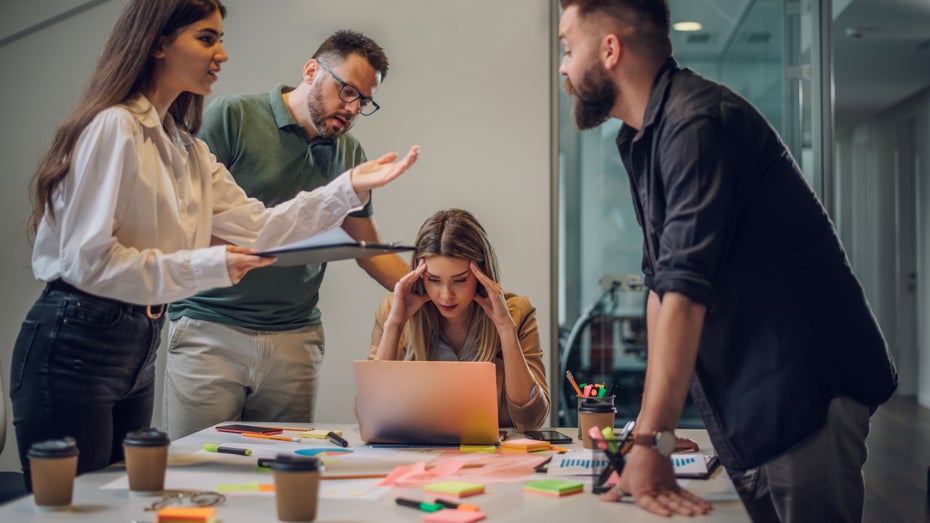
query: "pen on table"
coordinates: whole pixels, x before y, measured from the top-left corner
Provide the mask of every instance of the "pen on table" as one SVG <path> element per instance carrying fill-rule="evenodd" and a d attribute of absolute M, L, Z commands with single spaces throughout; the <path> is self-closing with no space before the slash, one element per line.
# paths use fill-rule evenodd
<path fill-rule="evenodd" d="M 257 465 L 257 467 L 262 468 L 270 468 L 271 466 L 275 461 L 273 458 L 258 458 Z"/>
<path fill-rule="evenodd" d="M 571 385 L 576 392 L 577 396 L 582 396 L 582 392 L 578 385 L 574 379 L 572 373 L 568 370 L 566 370 L 566 377 L 569 381 Z"/>
<path fill-rule="evenodd" d="M 447 500 L 437 498 L 434 503 L 438 504 L 445 508 L 454 509 L 462 511 L 480 512 L 480 508 L 475 505 L 464 503 L 459 503 Z"/>
<path fill-rule="evenodd" d="M 418 509 L 425 512 L 434 512 L 444 509 L 443 505 L 439 503 L 433 503 L 425 502 L 404 498 L 396 498 L 394 502 L 399 505 Z"/>
<path fill-rule="evenodd" d="M 223 445 L 207 443 L 203 445 L 203 449 L 210 452 L 224 453 L 248 456 L 252 454 L 252 452 L 250 449 L 246 449 L 222 446 Z"/>
<path fill-rule="evenodd" d="M 258 433 L 243 432 L 240 436 L 246 437 L 268 439 L 283 441 L 300 442 L 300 438 L 287 436 L 262 434 Z"/>
<path fill-rule="evenodd" d="M 342 447 L 348 447 L 350 443 L 339 435 L 332 431 L 331 431 L 326 434 L 330 441 Z"/>

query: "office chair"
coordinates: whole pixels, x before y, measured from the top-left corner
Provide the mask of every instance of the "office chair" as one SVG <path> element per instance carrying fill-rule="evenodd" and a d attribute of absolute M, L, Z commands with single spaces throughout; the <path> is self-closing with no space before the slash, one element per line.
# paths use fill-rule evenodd
<path fill-rule="evenodd" d="M 9 471 L 0 472 L 0 505 L 26 495 L 23 475 L 21 472 Z M 7 421 L 6 398 L 7 389 L 4 385 L 2 367 L 0 367 L 0 454 L 2 454 L 6 438 Z"/>

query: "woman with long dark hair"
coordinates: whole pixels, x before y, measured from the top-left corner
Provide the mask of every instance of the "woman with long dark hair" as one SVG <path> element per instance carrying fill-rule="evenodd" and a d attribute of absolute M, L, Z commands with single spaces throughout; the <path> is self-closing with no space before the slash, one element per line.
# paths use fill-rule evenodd
<path fill-rule="evenodd" d="M 35 237 L 32 265 L 37 278 L 48 283 L 24 321 L 13 352 L 11 394 L 19 452 L 29 489 L 28 449 L 34 441 L 73 435 L 80 450 L 78 473 L 99 469 L 121 459 L 123 435 L 150 424 L 154 400 L 155 357 L 165 304 L 208 288 L 234 285 L 250 270 L 275 261 L 254 254 L 262 249 L 305 238 L 339 225 L 345 215 L 363 205 L 371 190 L 396 178 L 417 159 L 417 147 L 395 165 L 395 153 L 360 165 L 318 190 L 301 194 L 270 210 L 244 194 L 223 165 L 217 163 L 203 142 L 193 137 L 200 125 L 203 102 L 227 57 L 221 41 L 225 7 L 217 0 L 130 0 L 120 15 L 83 96 L 59 128 L 34 177 L 32 227 Z"/>

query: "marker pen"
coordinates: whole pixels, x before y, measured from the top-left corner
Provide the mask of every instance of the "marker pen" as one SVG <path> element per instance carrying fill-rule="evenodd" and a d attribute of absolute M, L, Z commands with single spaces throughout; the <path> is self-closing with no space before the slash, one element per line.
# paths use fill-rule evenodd
<path fill-rule="evenodd" d="M 480 508 L 475 505 L 463 503 L 459 503 L 447 500 L 436 498 L 435 503 L 440 505 L 446 508 L 455 509 L 462 511 L 480 512 Z"/>
<path fill-rule="evenodd" d="M 230 447 L 222 446 L 218 444 L 210 444 L 208 443 L 203 445 L 203 449 L 210 452 L 224 453 L 247 456 L 251 455 L 252 451 L 249 449 L 245 449 Z"/>
<path fill-rule="evenodd" d="M 396 498 L 394 502 L 399 505 L 418 509 L 425 512 L 434 512 L 444 509 L 443 505 L 439 503 L 435 503 L 423 502 L 405 498 Z"/>
<path fill-rule="evenodd" d="M 330 441 L 342 447 L 348 447 L 350 443 L 339 435 L 332 431 L 330 431 L 327 435 Z"/>

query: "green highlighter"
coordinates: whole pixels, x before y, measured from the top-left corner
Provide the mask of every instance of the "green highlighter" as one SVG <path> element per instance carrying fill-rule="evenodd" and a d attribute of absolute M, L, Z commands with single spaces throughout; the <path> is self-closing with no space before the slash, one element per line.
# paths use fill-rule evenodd
<path fill-rule="evenodd" d="M 425 502 L 404 498 L 396 498 L 394 502 L 399 505 L 418 509 L 425 512 L 435 512 L 446 508 L 441 504 L 437 503 Z"/>

